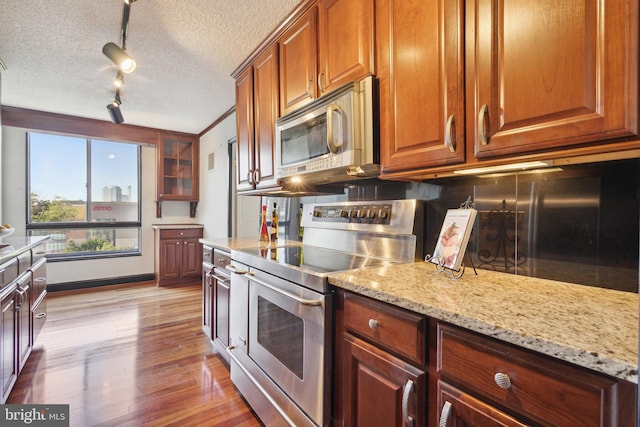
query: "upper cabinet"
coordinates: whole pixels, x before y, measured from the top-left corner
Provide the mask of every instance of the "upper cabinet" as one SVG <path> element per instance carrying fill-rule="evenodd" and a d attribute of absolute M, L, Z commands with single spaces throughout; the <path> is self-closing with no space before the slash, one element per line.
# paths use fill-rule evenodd
<path fill-rule="evenodd" d="M 463 11 L 462 0 L 440 2 L 417 0 L 378 0 L 376 4 L 376 52 L 380 94 L 380 120 L 381 160 L 384 174 L 398 170 L 410 169 L 463 162 L 465 157 L 464 128 L 464 108 Z"/>
<path fill-rule="evenodd" d="M 490 164 L 521 156 L 535 157 L 559 155 L 565 156 L 617 150 L 610 142 L 638 134 L 638 3 L 630 0 L 528 0 L 517 2 L 487 0 L 423 1 L 378 0 L 376 4 L 376 71 L 380 84 L 380 119 L 382 176 L 389 178 L 419 178 L 431 171 L 452 171 L 459 164 Z"/>
<path fill-rule="evenodd" d="M 638 134 L 638 1 L 624 0 L 535 0 L 515 2 L 484 0 L 466 2 L 466 32 L 468 141 L 474 144 L 474 151 L 477 158 L 553 149 L 609 138 Z"/>
<path fill-rule="evenodd" d="M 280 56 L 280 102 L 283 115 L 293 111 L 314 99 L 345 84 L 373 73 L 374 55 L 374 2 L 370 0 L 322 0 L 308 10 L 283 32 L 278 41 Z"/>
<path fill-rule="evenodd" d="M 191 206 L 191 217 L 195 216 L 195 210 L 199 198 L 198 189 L 198 158 L 199 154 L 197 136 L 167 134 L 160 134 L 157 148 L 158 166 L 157 189 L 157 216 L 161 217 L 161 201 L 189 201 Z"/>
<path fill-rule="evenodd" d="M 264 52 L 236 78 L 236 109 L 237 131 L 237 156 L 238 192 L 244 192 L 276 186 L 274 158 L 273 153 L 274 144 L 275 122 L 279 114 L 278 91 L 278 65 L 277 44 Z"/>

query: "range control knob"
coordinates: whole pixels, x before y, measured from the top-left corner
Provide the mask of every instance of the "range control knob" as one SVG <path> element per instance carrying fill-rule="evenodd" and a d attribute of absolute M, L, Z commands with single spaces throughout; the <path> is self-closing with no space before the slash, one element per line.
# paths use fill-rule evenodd
<path fill-rule="evenodd" d="M 349 214 L 350 218 L 356 218 L 358 215 L 358 210 L 354 209 L 352 210 L 350 210 Z"/>
<path fill-rule="evenodd" d="M 319 218 L 323 215 L 321 210 L 314 210 L 313 213 L 313 217 Z"/>
<path fill-rule="evenodd" d="M 340 210 L 340 212 L 339 216 L 342 218 L 348 218 L 349 216 L 349 211 L 342 209 L 344 210 Z"/>
<path fill-rule="evenodd" d="M 380 209 L 379 214 L 378 214 L 381 219 L 385 219 L 389 216 L 389 212 L 388 211 L 384 209 Z"/>
<path fill-rule="evenodd" d="M 359 209 L 357 213 L 358 218 L 365 218 L 367 214 L 367 213 L 368 212 L 363 209 Z"/>
<path fill-rule="evenodd" d="M 376 210 L 373 209 L 369 209 L 367 212 L 367 217 L 371 219 L 372 219 L 376 218 L 377 214 Z"/>

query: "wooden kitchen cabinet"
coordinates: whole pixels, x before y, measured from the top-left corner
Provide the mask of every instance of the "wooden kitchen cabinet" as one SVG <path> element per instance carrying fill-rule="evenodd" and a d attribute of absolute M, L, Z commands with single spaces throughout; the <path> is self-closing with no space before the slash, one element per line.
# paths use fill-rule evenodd
<path fill-rule="evenodd" d="M 202 324 L 203 332 L 211 339 L 213 339 L 213 313 L 213 269 L 214 267 L 212 262 L 213 258 L 213 248 L 204 244 L 203 249 L 202 278 Z"/>
<path fill-rule="evenodd" d="M 425 363 L 424 317 L 338 289 L 337 295 L 336 346 L 336 373 L 334 403 L 336 425 L 353 426 L 399 426 L 403 425 L 424 426 L 426 421 L 426 411 L 425 398 L 427 377 L 421 366 Z"/>
<path fill-rule="evenodd" d="M 376 54 L 380 93 L 380 143 L 382 175 L 395 171 L 458 163 L 465 161 L 465 144 L 463 28 L 463 0 L 446 1 L 400 0 L 376 0 Z"/>
<path fill-rule="evenodd" d="M 472 425 L 487 425 L 478 420 L 501 420 L 505 425 L 584 426 L 636 426 L 636 385 L 608 377 L 538 355 L 438 321 L 435 331 L 437 344 L 435 374 L 431 379 L 433 388 L 437 390 L 437 409 L 432 416 L 446 420 L 451 427 L 461 420 Z M 448 416 L 458 421 L 453 422 Z"/>
<path fill-rule="evenodd" d="M 229 340 L 230 292 L 230 273 L 227 267 L 231 262 L 230 254 L 226 252 L 205 245 L 203 259 L 203 330 L 212 341 L 213 347 L 229 363 L 229 356 L 226 349 L 230 344 Z"/>
<path fill-rule="evenodd" d="M 236 78 L 237 159 L 237 192 L 244 192 L 272 187 L 276 186 L 274 156 L 275 122 L 279 115 L 278 64 L 278 54 L 277 45 L 274 45 L 257 58 L 253 63 Z"/>
<path fill-rule="evenodd" d="M 307 11 L 289 27 L 285 31 L 279 40 L 280 64 L 280 102 L 282 115 L 292 112 L 316 98 L 352 81 L 359 80 L 373 73 L 374 57 L 374 2 L 370 0 L 321 0 Z"/>
<path fill-rule="evenodd" d="M 485 0 L 466 1 L 466 32 L 467 140 L 474 145 L 475 156 L 481 158 L 556 149 L 594 141 L 605 145 L 604 139 L 638 134 L 638 2 L 626 0 L 531 0 L 516 2 Z"/>
<path fill-rule="evenodd" d="M 165 228 L 154 226 L 156 230 L 156 281 L 159 286 L 177 284 L 192 281 L 196 281 L 200 279 L 202 263 L 202 246 L 199 241 L 203 234 L 202 227 L 186 228 L 182 227 L 178 228 Z"/>
<path fill-rule="evenodd" d="M 190 203 L 190 216 L 195 218 L 195 212 L 199 198 L 198 189 L 199 154 L 197 137 L 168 134 L 160 135 L 157 149 L 158 165 L 157 188 L 157 217 L 161 217 L 161 202 L 166 201 L 185 201 Z"/>
<path fill-rule="evenodd" d="M 0 354 L 1 402 L 5 403 L 17 378 L 18 374 L 17 351 L 18 336 L 16 330 L 18 315 L 16 308 L 16 294 L 17 284 L 15 283 L 4 287 L 0 295 L 0 326 L 1 350 Z"/>

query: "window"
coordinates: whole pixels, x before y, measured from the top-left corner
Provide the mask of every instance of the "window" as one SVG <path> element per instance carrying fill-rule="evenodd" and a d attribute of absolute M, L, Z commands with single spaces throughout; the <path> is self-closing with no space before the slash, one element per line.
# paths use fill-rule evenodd
<path fill-rule="evenodd" d="M 120 255 L 140 254 L 140 147 L 135 144 L 39 133 L 28 133 L 28 181 L 29 193 L 27 230 L 29 235 L 50 235 L 47 245 L 48 258 L 84 258 Z"/>

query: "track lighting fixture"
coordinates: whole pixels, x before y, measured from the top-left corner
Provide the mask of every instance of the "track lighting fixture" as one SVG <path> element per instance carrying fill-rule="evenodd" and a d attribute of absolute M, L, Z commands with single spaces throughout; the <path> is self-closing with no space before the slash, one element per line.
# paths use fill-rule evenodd
<path fill-rule="evenodd" d="M 134 59 L 126 53 L 126 51 L 114 43 L 112 42 L 107 42 L 103 47 L 102 51 L 111 61 L 115 63 L 120 70 L 125 73 L 130 73 L 134 71 L 136 67 L 136 63 Z"/>
<path fill-rule="evenodd" d="M 121 109 L 120 110 L 121 101 L 119 93 L 119 90 L 116 90 L 115 98 L 113 102 L 107 105 L 107 108 L 110 116 L 113 123 L 119 124 L 124 122 L 124 118 Z"/>

